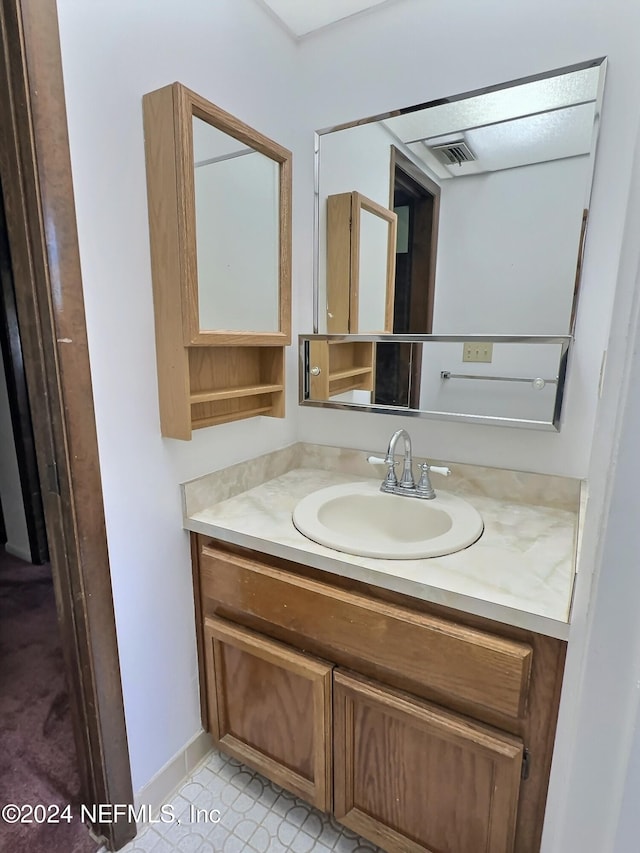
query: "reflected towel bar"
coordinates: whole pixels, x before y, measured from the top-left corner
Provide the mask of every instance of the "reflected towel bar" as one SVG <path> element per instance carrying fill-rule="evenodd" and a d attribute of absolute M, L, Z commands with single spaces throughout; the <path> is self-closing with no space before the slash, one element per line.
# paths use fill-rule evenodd
<path fill-rule="evenodd" d="M 544 379 L 540 377 L 529 378 L 468 374 L 458 374 L 443 370 L 440 375 L 442 380 L 455 379 L 485 380 L 509 382 L 518 382 L 531 384 L 535 390 L 542 390 L 546 384 L 557 384 L 558 378 L 550 379 Z"/>

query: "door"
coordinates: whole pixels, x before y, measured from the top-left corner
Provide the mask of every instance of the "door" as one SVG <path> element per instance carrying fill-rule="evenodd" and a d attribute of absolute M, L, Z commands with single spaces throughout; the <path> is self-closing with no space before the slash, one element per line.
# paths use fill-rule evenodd
<path fill-rule="evenodd" d="M 205 646 L 210 728 L 214 739 L 222 749 L 278 784 L 324 811 L 331 809 L 331 683 L 332 665 L 249 630 L 215 617 L 205 618 Z"/>
<path fill-rule="evenodd" d="M 513 853 L 514 839 L 524 744 L 519 739 L 346 671 L 334 671 L 334 814 L 343 824 L 393 853 Z"/>

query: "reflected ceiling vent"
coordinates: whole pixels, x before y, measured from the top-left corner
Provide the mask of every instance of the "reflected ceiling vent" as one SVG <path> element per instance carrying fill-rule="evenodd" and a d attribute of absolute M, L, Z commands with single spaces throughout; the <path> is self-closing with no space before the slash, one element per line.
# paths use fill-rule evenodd
<path fill-rule="evenodd" d="M 447 166 L 456 165 L 477 160 L 477 158 L 464 139 L 461 139 L 438 145 L 426 145 L 429 149 L 440 162 Z"/>

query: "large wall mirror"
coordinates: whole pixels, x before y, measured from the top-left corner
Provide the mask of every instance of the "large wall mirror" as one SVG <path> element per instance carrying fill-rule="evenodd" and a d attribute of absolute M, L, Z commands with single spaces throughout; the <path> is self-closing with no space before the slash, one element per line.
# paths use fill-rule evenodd
<path fill-rule="evenodd" d="M 385 330 L 397 335 L 514 337 L 567 336 L 573 333 L 607 60 L 601 58 L 543 74 L 391 112 L 317 133 L 316 235 L 317 243 L 314 289 L 314 333 L 348 334 L 354 328 L 348 317 L 336 325 L 336 297 L 341 291 L 334 278 L 334 238 L 327 228 L 331 199 L 340 194 L 357 193 L 395 213 L 397 225 L 391 317 Z M 457 350 L 448 349 L 443 342 L 426 350 L 437 374 L 505 375 L 505 382 L 491 382 L 506 411 L 517 384 L 506 380 L 509 374 L 535 378 L 548 373 L 548 360 L 536 365 L 540 348 L 513 349 L 513 369 L 502 361 L 497 370 L 491 354 L 465 351 L 463 337 Z M 402 400 L 408 392 L 398 386 L 412 363 L 414 398 L 408 408 L 426 408 L 417 397 L 416 365 L 425 359 L 402 349 L 389 347 L 377 351 L 371 405 L 382 405 L 379 389 L 393 387 L 389 396 Z M 358 291 L 355 304 L 371 304 L 368 316 L 384 315 L 381 271 L 346 284 Z M 461 398 L 460 412 L 484 384 L 467 379 Z M 370 257 L 387 270 L 392 264 L 382 240 Z M 361 311 L 357 325 L 358 334 L 379 334 L 379 328 L 365 328 Z"/>
<path fill-rule="evenodd" d="M 424 415 L 432 418 L 540 429 L 559 429 L 570 336 L 434 336 L 300 335 L 300 399 L 307 405 L 362 410 L 393 414 Z M 456 363 L 460 349 L 485 352 L 488 347 L 492 358 L 491 364 L 465 364 L 461 369 Z"/>

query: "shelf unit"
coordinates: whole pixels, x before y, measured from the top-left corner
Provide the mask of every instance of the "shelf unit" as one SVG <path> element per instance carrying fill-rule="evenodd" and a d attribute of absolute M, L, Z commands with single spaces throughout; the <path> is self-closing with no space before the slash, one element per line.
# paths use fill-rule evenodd
<path fill-rule="evenodd" d="M 373 391 L 375 386 L 375 343 L 367 341 L 320 341 L 309 341 L 310 397 L 314 400 L 327 400 L 331 397 L 353 390 L 362 390 Z M 311 371 L 318 367 L 320 372 L 316 375 Z"/>
<path fill-rule="evenodd" d="M 189 349 L 190 399 L 192 429 L 196 429 L 227 422 L 262 415 L 277 417 L 284 417 L 284 347 L 223 347 L 209 348 L 195 347 Z"/>

